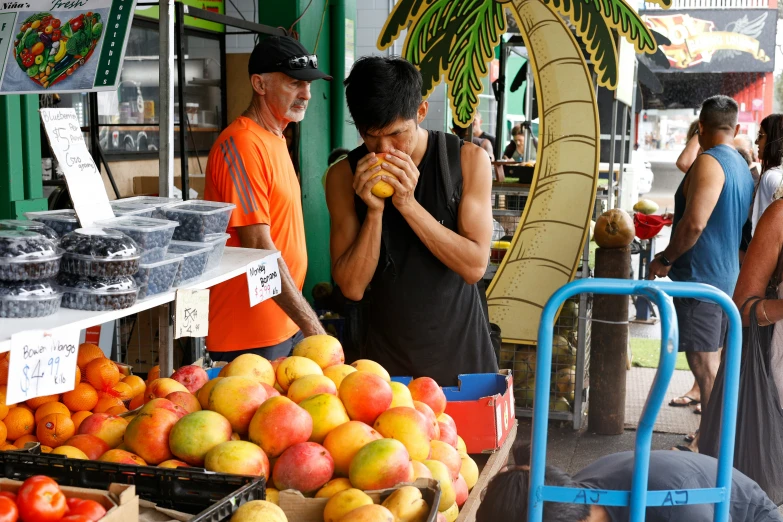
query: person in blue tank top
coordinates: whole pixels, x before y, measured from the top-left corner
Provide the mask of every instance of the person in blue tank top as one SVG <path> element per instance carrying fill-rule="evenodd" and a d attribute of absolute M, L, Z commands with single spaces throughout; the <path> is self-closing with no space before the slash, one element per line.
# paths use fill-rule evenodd
<path fill-rule="evenodd" d="M 740 129 L 737 123 L 738 106 L 734 99 L 720 95 L 709 98 L 703 102 L 699 118 L 699 142 L 704 152 L 694 162 L 675 193 L 675 209 L 671 239 L 667 248 L 656 256 L 649 266 L 649 279 L 667 276 L 676 281 L 695 282 L 711 285 L 732 296 L 739 272 L 738 250 L 741 242 L 743 225 L 747 219 L 754 188 L 752 177 L 748 175 L 747 163 L 734 147 L 734 138 Z M 686 352 L 687 360 L 700 389 L 702 408 L 708 403 L 720 361 L 720 350 L 723 346 L 727 327 L 727 318 L 718 304 L 694 299 L 674 299 L 678 320 L 680 341 L 679 350 Z M 689 449 L 697 450 L 698 440 L 697 436 Z"/>

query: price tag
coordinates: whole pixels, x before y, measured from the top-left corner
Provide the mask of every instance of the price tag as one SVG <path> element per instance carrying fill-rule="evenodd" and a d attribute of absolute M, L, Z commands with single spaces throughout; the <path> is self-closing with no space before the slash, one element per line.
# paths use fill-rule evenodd
<path fill-rule="evenodd" d="M 80 125 L 80 121 L 73 108 L 63 109 L 49 109 L 43 108 L 40 112 L 48 140 L 53 152 L 63 171 L 74 207 L 82 227 L 91 227 L 95 221 L 114 217 L 100 172 L 89 152 Z"/>
<path fill-rule="evenodd" d="M 63 393 L 74 389 L 80 330 L 73 328 L 59 328 L 52 330 L 29 330 L 12 335 L 10 355 L 6 403 L 11 405 L 37 397 Z"/>
<path fill-rule="evenodd" d="M 175 338 L 188 337 L 205 337 L 208 333 L 209 303 L 209 290 L 186 290 L 177 290 L 175 300 Z"/>
<path fill-rule="evenodd" d="M 248 286 L 250 305 L 252 307 L 272 297 L 279 295 L 282 290 L 282 284 L 279 270 L 278 259 L 281 257 L 279 252 L 272 255 L 251 263 L 247 267 L 246 271 Z"/>

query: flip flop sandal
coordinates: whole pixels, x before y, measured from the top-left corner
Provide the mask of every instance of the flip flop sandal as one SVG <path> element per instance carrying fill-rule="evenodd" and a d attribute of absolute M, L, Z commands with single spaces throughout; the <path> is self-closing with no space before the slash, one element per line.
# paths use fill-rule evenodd
<path fill-rule="evenodd" d="M 688 446 L 682 445 L 678 445 L 674 447 L 673 446 L 672 451 L 690 452 L 694 452 Z"/>
<path fill-rule="evenodd" d="M 698 400 L 696 400 L 686 395 L 684 395 L 673 399 L 669 402 L 669 406 L 676 407 L 685 407 L 698 404 L 701 402 Z M 684 401 L 682 402 L 676 402 L 678 401 Z"/>
<path fill-rule="evenodd" d="M 702 413 L 701 407 L 698 404 L 696 408 L 694 408 L 693 413 L 697 415 L 701 415 Z"/>
<path fill-rule="evenodd" d="M 695 435 L 699 433 L 699 430 L 697 429 L 694 434 L 689 434 L 684 437 L 684 440 L 687 442 L 693 442 L 694 439 L 695 441 Z"/>

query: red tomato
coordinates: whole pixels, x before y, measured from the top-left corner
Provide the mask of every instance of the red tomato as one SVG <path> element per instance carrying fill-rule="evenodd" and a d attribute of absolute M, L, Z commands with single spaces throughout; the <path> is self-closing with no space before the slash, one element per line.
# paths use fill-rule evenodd
<path fill-rule="evenodd" d="M 70 21 L 71 28 L 74 33 L 78 31 L 82 28 L 83 24 L 83 17 L 81 18 L 77 18 Z"/>
<path fill-rule="evenodd" d="M 79 515 L 87 517 L 91 521 L 96 521 L 101 519 L 106 514 L 106 510 L 102 505 L 97 502 L 92 500 L 73 498 L 66 499 L 69 510 L 68 515 Z"/>
<path fill-rule="evenodd" d="M 0 499 L 0 522 L 17 522 L 19 514 L 17 506 L 15 502 L 11 499 L 3 495 Z"/>
<path fill-rule="evenodd" d="M 0 491 L 0 497 L 5 497 L 9 498 L 15 502 L 17 497 L 18 496 L 14 493 L 9 491 Z"/>
<path fill-rule="evenodd" d="M 24 522 L 49 522 L 59 521 L 64 515 L 67 509 L 66 498 L 55 481 L 48 477 L 42 476 L 35 476 L 26 480 L 18 490 L 17 501 L 20 516 Z"/>
<path fill-rule="evenodd" d="M 60 20 L 55 18 L 56 19 L 53 19 L 51 24 L 54 29 L 59 28 L 61 24 L 61 22 Z"/>
<path fill-rule="evenodd" d="M 59 522 L 92 522 L 93 519 L 83 515 L 68 515 L 58 521 Z"/>

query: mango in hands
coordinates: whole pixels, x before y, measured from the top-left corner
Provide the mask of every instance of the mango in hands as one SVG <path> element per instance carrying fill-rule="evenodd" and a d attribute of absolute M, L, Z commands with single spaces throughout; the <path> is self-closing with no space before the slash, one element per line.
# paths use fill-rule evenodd
<path fill-rule="evenodd" d="M 384 181 L 378 181 L 371 189 L 372 194 L 380 198 L 388 198 L 394 194 L 394 189 L 391 185 Z M 379 159 L 370 168 L 370 169 L 374 168 L 382 163 L 386 157 L 386 153 L 379 153 L 375 156 Z M 385 175 L 392 176 L 392 174 L 387 171 L 382 169 L 372 176 L 370 179 L 373 179 L 379 176 Z"/>

